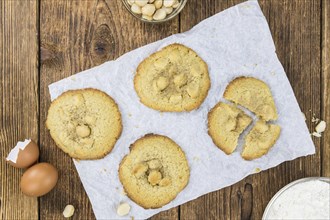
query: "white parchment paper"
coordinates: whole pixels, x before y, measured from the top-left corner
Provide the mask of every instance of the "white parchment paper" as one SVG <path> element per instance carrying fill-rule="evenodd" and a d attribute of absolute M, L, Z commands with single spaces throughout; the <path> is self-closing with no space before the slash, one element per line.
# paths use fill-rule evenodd
<path fill-rule="evenodd" d="M 52 84 L 49 87 L 52 100 L 67 90 L 92 87 L 102 90 L 111 96 L 118 104 L 122 115 L 123 125 L 123 132 L 111 153 L 101 160 L 85 161 L 75 161 L 76 168 L 93 207 L 97 219 L 121 219 L 116 213 L 117 206 L 122 202 L 128 202 L 131 206 L 131 212 L 125 218 L 143 219 L 201 196 L 205 194 L 233 184 L 255 172 L 256 167 L 262 170 L 274 167 L 283 162 L 315 153 L 315 149 L 302 114 L 284 70 L 275 53 L 275 48 L 267 22 L 259 6 L 257 1 L 248 1 L 230 8 L 203 21 L 185 33 L 177 34 L 127 53 L 117 59 L 103 64 Z M 276 123 L 282 127 L 281 136 L 269 153 L 261 158 L 251 161 L 244 161 L 240 155 L 241 146 L 230 156 L 226 155 L 214 145 L 207 133 L 207 113 L 218 101 L 222 100 L 223 91 L 229 82 L 236 77 L 242 75 L 255 77 L 265 81 L 270 87 L 280 116 Z M 211 87 L 206 99 L 199 109 L 188 113 L 161 113 L 144 106 L 139 100 L 133 86 L 133 79 L 136 68 L 140 62 L 154 52 L 167 45 L 175 42 L 184 44 L 197 52 L 208 64 L 211 81 Z M 118 169 L 120 161 L 129 151 L 130 144 L 147 133 L 155 133 L 168 136 L 181 146 L 185 153 L 189 162 L 191 173 L 189 184 L 171 203 L 159 209 L 146 210 L 137 205 L 124 195 L 122 186 L 118 177 Z"/>

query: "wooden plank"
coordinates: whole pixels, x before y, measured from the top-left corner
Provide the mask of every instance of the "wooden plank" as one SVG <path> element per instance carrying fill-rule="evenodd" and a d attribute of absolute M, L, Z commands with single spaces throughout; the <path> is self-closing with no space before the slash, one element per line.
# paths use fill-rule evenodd
<path fill-rule="evenodd" d="M 26 1 L 0 1 L 0 88 L 1 92 L 0 101 L 1 105 L 0 110 L 1 119 L 0 120 L 0 168 L 1 166 L 0 177 L 1 181 L 0 186 L 0 219 L 38 219 L 38 199 L 29 197 L 22 194 L 19 187 L 21 177 L 23 173 L 23 169 L 17 169 L 10 166 L 6 163 L 4 159 L 10 151 L 12 147 L 16 145 L 17 141 L 31 138 L 38 142 L 38 113 L 39 109 L 38 100 L 38 45 L 38 2 L 34 0 Z"/>
<path fill-rule="evenodd" d="M 329 130 L 330 122 L 330 85 L 329 87 L 330 79 L 330 2 L 327 0 L 322 0 L 322 16 L 323 14 L 322 21 L 322 86 L 323 90 L 322 95 L 323 95 L 322 106 L 322 119 L 328 123 L 328 128 L 324 133 L 322 142 L 323 146 L 322 157 L 321 155 L 322 161 L 322 176 L 330 177 L 330 134 Z"/>
<path fill-rule="evenodd" d="M 76 209 L 74 217 L 77 219 L 95 219 L 90 204 L 71 159 L 55 146 L 44 124 L 47 115 L 47 110 L 50 104 L 49 94 L 47 86 L 51 83 L 109 60 L 114 59 L 127 52 L 138 47 L 157 40 L 161 39 L 178 31 L 178 19 L 173 20 L 165 24 L 159 25 L 151 25 L 142 23 L 131 16 L 126 10 L 120 1 L 105 0 L 95 1 L 71 1 L 43 0 L 41 3 L 40 15 L 41 43 L 41 57 L 42 63 L 40 76 L 41 80 L 40 91 L 41 101 L 40 105 L 42 110 L 40 116 L 40 141 L 43 147 L 43 150 L 41 155 L 42 161 L 48 161 L 55 165 L 59 170 L 60 176 L 58 184 L 55 190 L 49 194 L 41 198 L 40 203 L 40 215 L 41 219 L 57 219 L 61 218 L 63 208 L 68 204 L 73 204 Z M 173 219 L 178 219 L 178 208 L 174 208 L 157 216 L 154 219 L 160 218 Z"/>
<path fill-rule="evenodd" d="M 276 47 L 279 58 L 285 69 L 301 108 L 306 115 L 309 128 L 312 129 L 315 125 L 311 123 L 312 114 L 320 115 L 320 106 L 321 88 L 320 79 L 321 75 L 320 64 L 321 43 L 320 28 L 320 7 L 321 1 L 317 0 L 261 0 L 259 2 L 266 17 L 269 23 Z M 315 155 L 297 159 L 293 161 L 284 163 L 274 168 L 248 177 L 233 186 L 224 189 L 204 196 L 181 206 L 180 209 L 180 218 L 185 219 L 261 219 L 263 211 L 271 197 L 282 187 L 293 180 L 309 176 L 319 176 L 321 171 L 320 154 L 320 139 L 314 139 L 317 150 Z M 230 0 L 226 1 L 199 1 L 195 0 L 190 2 L 183 11 L 180 22 L 182 31 L 188 30 L 201 20 L 212 15 L 217 12 L 243 1 L 234 1 Z"/>

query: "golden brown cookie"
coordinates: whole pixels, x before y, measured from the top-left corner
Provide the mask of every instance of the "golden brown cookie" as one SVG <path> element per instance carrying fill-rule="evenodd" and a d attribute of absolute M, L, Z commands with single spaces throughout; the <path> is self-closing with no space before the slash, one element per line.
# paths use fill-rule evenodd
<path fill-rule="evenodd" d="M 121 133 L 122 129 L 121 115 L 117 105 L 113 99 L 104 92 L 94 89 L 90 89 L 73 90 L 65 92 L 52 102 L 47 115 L 46 125 L 49 130 L 51 135 L 58 147 L 68 154 L 72 157 L 78 159 L 97 159 L 102 158 L 110 152 L 114 146 Z"/>
<path fill-rule="evenodd" d="M 177 112 L 190 111 L 199 107 L 207 96 L 210 85 L 210 81 L 207 64 L 191 49 L 181 44 L 172 44 L 153 54 L 141 62 L 138 66 L 134 80 L 134 87 L 142 103 L 151 108 L 161 111 Z"/>
<path fill-rule="evenodd" d="M 242 106 L 248 109 L 254 113 L 262 119 L 266 121 L 272 120 L 276 120 L 278 117 L 276 107 L 270 90 L 266 83 L 258 79 L 251 77 L 238 77 L 229 83 L 224 93 L 224 98 Z"/>
<path fill-rule="evenodd" d="M 241 110 L 235 106 L 230 104 L 222 103 L 224 102 L 220 102 L 212 108 L 208 114 L 208 132 L 216 146 L 217 146 L 227 154 L 231 154 L 237 147 L 238 139 L 240 135 L 248 126 L 251 123 L 252 119 Z"/>
<path fill-rule="evenodd" d="M 129 198 L 141 206 L 147 209 L 152 208 L 159 208 L 167 204 L 176 198 L 176 197 L 186 186 L 189 180 L 190 173 L 188 163 L 184 153 L 178 145 L 171 139 L 165 136 L 149 134 L 135 141 L 130 148 L 130 153 L 125 156 L 121 162 L 119 169 L 119 178 Z"/>
<path fill-rule="evenodd" d="M 267 153 L 269 150 L 275 143 L 279 137 L 281 128 L 277 125 L 272 124 L 268 124 L 264 121 L 263 120 L 259 120 L 252 129 L 247 135 L 245 138 L 245 143 L 243 148 L 242 157 L 247 160 L 252 160 L 260 157 Z"/>

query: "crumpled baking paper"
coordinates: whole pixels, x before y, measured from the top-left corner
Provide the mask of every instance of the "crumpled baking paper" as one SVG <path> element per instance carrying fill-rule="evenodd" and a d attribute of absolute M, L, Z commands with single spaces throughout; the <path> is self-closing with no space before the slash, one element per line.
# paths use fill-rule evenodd
<path fill-rule="evenodd" d="M 50 85 L 49 87 L 52 100 L 68 90 L 92 87 L 103 91 L 112 96 L 119 106 L 122 115 L 123 127 L 123 132 L 111 153 L 103 159 L 88 161 L 74 161 L 84 187 L 88 195 L 97 219 L 126 219 L 132 216 L 136 219 L 144 219 L 163 211 L 187 202 L 210 192 L 215 191 L 235 183 L 258 170 L 263 170 L 274 167 L 283 162 L 315 153 L 315 149 L 300 109 L 284 70 L 276 55 L 275 48 L 267 22 L 259 6 L 257 1 L 248 1 L 235 6 L 204 20 L 187 32 L 173 35 L 164 39 L 142 47 L 125 54 L 117 59 L 77 74 Z M 271 89 L 278 110 L 279 118 L 275 123 L 279 124 L 282 129 L 280 137 L 268 154 L 258 159 L 251 161 L 244 161 L 240 155 L 242 145 L 231 155 L 227 155 L 216 147 L 207 133 L 207 114 L 214 105 L 221 100 L 226 86 L 233 78 L 244 75 L 256 77 L 266 82 Z M 140 102 L 133 85 L 133 79 L 136 68 L 140 62 L 154 52 L 171 43 L 181 43 L 195 50 L 204 61 L 208 64 L 211 81 L 211 87 L 207 97 L 199 109 L 190 112 L 180 113 L 162 113 L 146 107 Z M 136 204 L 125 195 L 118 176 L 119 163 L 129 151 L 129 147 L 134 141 L 148 133 L 165 135 L 171 138 L 185 151 L 191 170 L 189 184 L 172 202 L 161 208 L 146 210 Z M 132 206 L 129 215 L 121 217 L 116 214 L 117 205 L 125 201 Z"/>

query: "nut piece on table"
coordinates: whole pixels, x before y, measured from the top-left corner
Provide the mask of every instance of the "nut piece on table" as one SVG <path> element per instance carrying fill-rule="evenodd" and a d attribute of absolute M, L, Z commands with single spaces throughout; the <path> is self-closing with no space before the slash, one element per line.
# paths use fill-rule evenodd
<path fill-rule="evenodd" d="M 130 205 L 127 203 L 122 203 L 118 206 L 117 210 L 117 214 L 120 216 L 124 216 L 128 214 L 130 210 Z"/>
<path fill-rule="evenodd" d="M 326 122 L 322 120 L 322 121 L 319 122 L 315 128 L 315 130 L 317 133 L 321 133 L 325 131 L 326 127 Z"/>
<path fill-rule="evenodd" d="M 73 205 L 67 205 L 64 210 L 63 212 L 63 216 L 66 218 L 71 218 L 69 217 L 73 216 L 75 209 Z"/>

